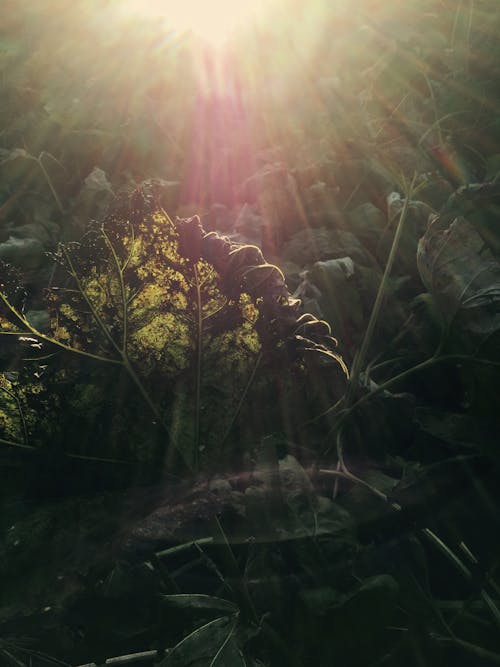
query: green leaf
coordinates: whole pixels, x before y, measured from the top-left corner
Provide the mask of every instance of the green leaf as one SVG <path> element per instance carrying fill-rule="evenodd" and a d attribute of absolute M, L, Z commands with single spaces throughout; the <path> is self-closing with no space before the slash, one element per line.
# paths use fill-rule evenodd
<path fill-rule="evenodd" d="M 13 320 L 52 350 L 73 353 L 74 362 L 49 359 L 43 374 L 43 387 L 52 404 L 69 417 L 67 427 L 71 429 L 72 452 L 87 456 L 109 456 L 144 461 L 167 460 L 167 465 L 175 466 L 179 453 L 188 468 L 197 469 L 202 462 L 223 456 L 231 432 L 245 431 L 249 441 L 260 436 L 267 423 L 283 416 L 273 399 L 275 380 L 285 383 L 288 391 L 294 390 L 296 429 L 300 427 L 306 380 L 314 384 L 314 364 L 303 363 L 312 351 L 328 362 L 325 373 L 335 368 L 342 380 L 328 383 L 331 394 L 346 381 L 347 371 L 326 323 L 309 320 L 307 346 L 294 333 L 299 323 L 298 302 L 289 296 L 281 270 L 265 261 L 258 247 L 233 244 L 213 233 L 206 235 L 197 217 L 173 222 L 156 201 L 153 182 L 122 200 L 102 224 L 93 222 L 80 242 L 60 246 L 56 259 L 67 275 L 60 285 L 46 290 L 50 330 L 41 332 L 4 295 L 0 295 Z M 54 437 L 49 425 L 62 422 L 45 404 L 43 413 L 49 430 L 38 429 L 38 438 Z M 99 188 L 105 176 L 98 172 Z M 325 395 L 327 401 L 339 398 Z"/>

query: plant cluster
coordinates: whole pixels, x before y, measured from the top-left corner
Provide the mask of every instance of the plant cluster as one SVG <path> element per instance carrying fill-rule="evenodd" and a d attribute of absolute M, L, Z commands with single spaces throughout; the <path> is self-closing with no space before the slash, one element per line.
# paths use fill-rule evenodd
<path fill-rule="evenodd" d="M 9 665 L 136 663 L 170 666 L 379 665 L 486 665 L 499 663 L 498 407 L 500 239 L 499 8 L 496 0 L 431 0 L 406 2 L 276 1 L 274 19 L 230 46 L 220 63 L 189 37 L 176 39 L 148 20 L 117 24 L 113 1 L 97 13 L 88 2 L 51 0 L 42 7 L 22 0 L 4 0 L 6 21 L 0 28 L 0 261 L 0 466 L 6 477 L 1 497 L 0 584 L 7 600 L 0 607 L 0 658 Z"/>

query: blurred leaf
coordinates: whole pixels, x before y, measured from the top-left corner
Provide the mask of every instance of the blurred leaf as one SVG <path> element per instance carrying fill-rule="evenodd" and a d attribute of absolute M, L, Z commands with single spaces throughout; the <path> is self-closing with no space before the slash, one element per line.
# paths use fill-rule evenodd
<path fill-rule="evenodd" d="M 198 628 L 191 633 L 179 642 L 159 664 L 160 667 L 188 667 L 191 665 L 210 665 L 222 647 L 223 648 L 231 634 L 234 626 L 234 620 L 230 617 L 225 616 L 214 620 Z M 221 656 L 219 665 L 225 665 Z"/>
<path fill-rule="evenodd" d="M 500 333 L 500 263 L 488 252 L 484 252 L 484 241 L 469 221 L 461 216 L 450 221 L 444 214 L 434 218 L 431 225 L 419 244 L 418 263 L 422 280 L 439 307 L 451 332 L 455 346 L 463 352 L 474 352 L 487 344 L 487 350 L 481 351 L 481 357 L 490 352 L 493 358 L 497 358 L 498 344 Z"/>
<path fill-rule="evenodd" d="M 486 448 L 486 450 L 493 448 L 497 441 L 496 432 L 496 426 L 493 421 L 489 422 L 483 418 L 475 417 L 471 415 L 446 412 L 442 410 L 421 407 L 416 410 L 416 420 L 424 430 L 432 435 L 449 443 L 464 448 Z"/>
<path fill-rule="evenodd" d="M 338 609 L 344 621 L 350 624 L 355 623 L 362 627 L 375 621 L 376 625 L 383 625 L 388 619 L 397 602 L 399 588 L 395 579 L 389 575 L 378 575 L 364 580 L 355 591 L 347 596 L 340 604 Z"/>
<path fill-rule="evenodd" d="M 184 610 L 203 611 L 216 611 L 230 613 L 235 613 L 239 610 L 235 604 L 227 600 L 207 595 L 185 594 L 178 594 L 174 595 L 165 595 L 161 597 L 170 606 Z"/>
<path fill-rule="evenodd" d="M 487 159 L 486 164 L 486 171 L 485 178 L 488 180 L 492 180 L 497 178 L 500 174 L 500 154 L 496 154 L 492 155 Z"/>

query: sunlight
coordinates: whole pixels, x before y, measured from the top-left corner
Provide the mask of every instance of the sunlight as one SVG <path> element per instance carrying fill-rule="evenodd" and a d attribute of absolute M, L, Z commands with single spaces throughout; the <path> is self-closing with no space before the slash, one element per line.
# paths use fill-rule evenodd
<path fill-rule="evenodd" d="M 253 0 L 253 2 L 243 2 L 236 0 L 148 0 L 125 0 L 123 8 L 126 12 L 161 18 L 170 28 L 183 32 L 193 32 L 206 42 L 215 47 L 222 46 L 236 30 L 263 13 L 263 9 L 270 4 L 271 0 Z"/>

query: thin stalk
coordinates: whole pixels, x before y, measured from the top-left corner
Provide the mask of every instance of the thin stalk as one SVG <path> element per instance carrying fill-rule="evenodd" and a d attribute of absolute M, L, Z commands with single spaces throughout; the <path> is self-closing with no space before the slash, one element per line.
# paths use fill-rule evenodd
<path fill-rule="evenodd" d="M 500 611 L 496 603 L 486 591 L 482 589 L 480 594 L 482 599 L 491 613 L 494 622 L 498 631 L 500 627 Z"/>
<path fill-rule="evenodd" d="M 104 334 L 114 349 L 123 357 L 123 352 L 120 346 L 116 342 L 112 336 L 108 328 L 102 319 L 97 310 L 88 297 L 81 281 L 76 272 L 73 264 L 67 251 L 63 246 L 62 248 L 64 256 L 70 270 L 70 274 L 77 284 L 78 290 L 80 292 L 89 308 L 93 317 Z"/>
<path fill-rule="evenodd" d="M 157 552 L 153 555 L 158 559 L 167 557 L 171 555 L 174 555 L 187 550 L 197 545 L 210 545 L 214 543 L 214 537 L 204 537 L 179 545 Z"/>
<path fill-rule="evenodd" d="M 138 461 L 131 461 L 122 459 L 118 459 L 102 457 L 97 457 L 85 455 L 76 454 L 68 453 L 63 454 L 68 458 L 87 461 L 92 461 L 106 463 L 110 463 L 124 465 L 135 465 Z"/>
<path fill-rule="evenodd" d="M 61 201 L 54 187 L 50 176 L 45 168 L 42 161 L 43 153 L 41 153 L 38 159 L 34 158 L 38 164 L 44 176 L 58 207 L 61 214 L 64 214 L 64 209 Z"/>
<path fill-rule="evenodd" d="M 135 234 L 133 225 L 131 223 L 130 225 L 131 231 L 130 250 L 127 257 L 121 269 L 122 276 L 125 271 L 127 267 L 130 262 L 132 256 L 135 238 Z"/>
<path fill-rule="evenodd" d="M 471 50 L 471 38 L 472 26 L 475 8 L 475 0 L 470 0 L 470 4 L 469 13 L 466 31 L 466 39 L 465 39 L 467 51 L 465 57 L 465 64 L 464 69 L 466 74 L 468 74 L 469 70 Z"/>
<path fill-rule="evenodd" d="M 15 401 L 20 417 L 22 428 L 23 437 L 23 441 L 24 445 L 28 445 L 28 433 L 25 419 L 24 415 L 20 401 L 18 397 L 15 393 L 11 392 L 3 387 L 0 387 L 1 391 L 2 390 Z"/>
<path fill-rule="evenodd" d="M 381 119 L 381 125 L 379 129 L 376 133 L 374 137 L 374 142 L 382 132 L 384 128 L 384 126 L 388 125 L 391 120 L 395 114 L 399 111 L 399 109 L 403 104 L 407 100 L 411 93 L 407 92 L 402 98 L 399 102 L 392 110 L 387 116 Z"/>
<path fill-rule="evenodd" d="M 187 643 L 189 646 L 189 641 L 193 641 L 193 638 L 197 638 L 201 634 L 207 631 L 207 629 L 211 628 L 220 624 L 220 621 L 225 619 L 229 620 L 229 617 L 220 617 L 206 623 L 192 631 L 173 647 L 169 654 L 172 664 L 186 664 L 185 661 L 178 659 L 179 654 L 183 655 L 182 652 Z"/>
<path fill-rule="evenodd" d="M 439 363 L 450 361 L 454 361 L 473 362 L 482 365 L 500 367 L 500 362 L 479 358 L 472 355 L 448 354 L 450 355 L 434 356 L 396 375 L 379 385 L 372 391 L 365 394 L 348 408 L 345 408 L 338 413 L 338 421 L 331 430 L 335 430 L 341 426 L 345 420 L 349 418 L 352 413 L 363 404 L 367 402 L 399 382 L 414 374 Z M 334 411 L 338 403 L 335 404 L 314 418 L 315 421 L 326 416 Z"/>
<path fill-rule="evenodd" d="M 123 271 L 114 247 L 104 229 L 102 227 L 101 232 L 112 255 L 118 278 L 122 303 L 122 349 L 121 347 L 122 354 L 126 354 L 127 346 L 128 310 L 127 305 L 126 291 L 123 276 Z"/>
<path fill-rule="evenodd" d="M 422 69 L 421 73 L 426 83 L 432 101 L 433 111 L 434 109 L 435 122 L 432 127 L 436 126 L 437 129 L 439 145 L 443 147 L 443 138 L 441 124 L 441 120 L 439 116 L 439 112 L 433 88 L 429 79 L 426 73 Z"/>
<path fill-rule="evenodd" d="M 198 467 L 199 450 L 200 428 L 201 394 L 201 378 L 202 356 L 202 344 L 203 326 L 201 288 L 196 262 L 193 267 L 194 273 L 196 292 L 197 314 L 197 339 L 195 389 L 195 428 L 194 451 L 194 470 Z"/>
<path fill-rule="evenodd" d="M 422 148 L 422 144 L 429 134 L 431 134 L 436 127 L 439 128 L 444 120 L 469 112 L 468 110 L 459 110 L 452 112 L 448 113 L 435 120 L 421 136 L 418 142 L 418 148 Z M 425 151 L 423 154 L 425 155 Z"/>
<path fill-rule="evenodd" d="M 460 13 L 462 9 L 463 0 L 459 0 L 457 8 L 455 13 L 452 31 L 450 38 L 450 48 L 453 49 L 455 48 L 457 31 L 460 17 Z"/>
<path fill-rule="evenodd" d="M 416 172 L 408 189 L 402 210 L 399 219 L 389 256 L 385 268 L 368 324 L 359 352 L 353 366 L 351 377 L 351 387 L 357 387 L 359 380 L 359 375 L 364 363 L 378 320 L 382 304 L 386 294 L 389 278 L 399 246 L 399 244 L 406 219 L 416 180 Z"/>
<path fill-rule="evenodd" d="M 372 373 L 376 371 L 391 365 L 392 364 L 403 361 L 405 359 L 404 355 L 399 357 L 395 357 L 376 364 L 374 363 L 376 359 L 368 365 L 366 373 L 368 378 L 372 375 Z"/>
<path fill-rule="evenodd" d="M 429 528 L 424 528 L 421 532 L 432 542 L 436 545 L 439 550 L 450 560 L 466 579 L 470 580 L 472 576 L 470 571 L 464 564 L 460 558 Z"/>
<path fill-rule="evenodd" d="M 161 416 L 159 409 L 152 400 L 151 397 L 133 368 L 124 349 L 119 346 L 114 339 L 94 306 L 86 294 L 82 284 L 76 272 L 71 259 L 65 249 L 62 249 L 69 268 L 70 274 L 74 279 L 80 292 L 88 306 L 92 315 L 100 328 L 108 340 L 119 355 L 120 359 L 114 359 L 76 349 L 38 331 L 29 322 L 8 300 L 3 293 L 0 292 L 0 298 L 10 310 L 33 335 L 45 341 L 60 347 L 70 352 L 79 354 L 100 361 L 122 365 L 125 369 L 154 415 L 164 429 L 168 436 L 170 436 L 169 431 Z M 189 465 L 183 456 L 184 461 L 190 469 Z"/>
<path fill-rule="evenodd" d="M 119 359 L 115 359 L 77 349 L 39 331 L 34 327 L 28 321 L 9 301 L 1 291 L 0 293 L 0 298 L 11 312 L 26 328 L 34 336 L 46 342 L 56 346 L 66 351 L 99 361 L 115 364 L 120 364 L 123 362 Z M 22 335 L 27 332 L 0 332 L 0 335 Z"/>
<path fill-rule="evenodd" d="M 221 447 L 223 446 L 227 439 L 242 408 L 247 395 L 250 388 L 253 382 L 262 358 L 262 352 L 259 352 L 249 378 L 244 388 L 241 396 L 237 406 L 233 414 L 229 424 L 221 440 Z"/>
<path fill-rule="evenodd" d="M 0 444 L 4 444 L 5 445 L 19 448 L 33 450 L 37 448 L 35 447 L 27 444 L 9 440 L 8 439 L 0 438 Z"/>
<path fill-rule="evenodd" d="M 224 549 L 223 556 L 229 572 L 233 579 L 232 587 L 238 596 L 240 600 L 241 607 L 246 611 L 247 616 L 257 623 L 258 619 L 257 613 L 246 584 L 241 575 L 238 564 L 233 551 L 229 543 L 225 532 L 220 522 L 219 518 L 215 515 L 214 520 L 216 530 L 219 534 L 221 543 Z"/>
<path fill-rule="evenodd" d="M 225 648 L 233 636 L 237 626 L 238 618 L 236 617 L 230 630 L 217 652 L 211 661 L 209 667 L 215 667 L 218 662 L 221 655 L 222 655 Z"/>
<path fill-rule="evenodd" d="M 112 658 L 108 658 L 103 665 L 113 665 L 113 667 L 119 667 L 123 665 L 129 665 L 135 663 L 145 664 L 146 662 L 152 664 L 161 652 L 157 650 L 150 650 L 137 653 L 118 656 Z M 88 663 L 84 665 L 80 665 L 79 667 L 94 667 L 95 663 Z M 67 663 L 59 663 L 62 664 L 67 665 Z M 168 654 L 168 648 L 167 650 L 167 656 Z"/>
<path fill-rule="evenodd" d="M 319 469 L 319 473 L 326 475 L 344 479 L 363 486 L 379 498 L 385 502 L 389 502 L 387 495 L 380 491 L 375 487 L 352 473 L 346 468 L 345 470 L 341 470 Z M 392 505 L 394 510 L 401 510 L 400 506 L 395 503 Z"/>
<path fill-rule="evenodd" d="M 152 400 L 140 379 L 133 368 L 127 356 L 124 354 L 122 362 L 125 369 L 136 386 L 155 417 L 161 425 L 170 439 L 170 432 L 164 421 L 158 408 Z M 189 465 L 183 456 L 185 463 L 190 467 Z"/>
<path fill-rule="evenodd" d="M 152 400 L 151 397 L 133 368 L 125 350 L 120 347 L 111 335 L 108 328 L 102 320 L 99 314 L 86 294 L 82 284 L 76 272 L 67 251 L 63 250 L 67 262 L 72 276 L 75 279 L 77 286 L 97 323 L 111 344 L 121 357 L 120 363 L 122 363 L 127 372 L 154 415 L 169 436 L 169 431 L 161 416 L 159 409 Z M 185 463 L 190 467 L 189 465 L 183 456 Z"/>
<path fill-rule="evenodd" d="M 448 545 L 445 544 L 434 532 L 427 528 L 421 530 L 421 532 L 438 547 L 441 552 L 451 561 L 467 581 L 472 581 L 472 573 L 463 562 Z M 490 612 L 497 631 L 500 627 L 500 610 L 495 602 L 484 588 L 481 588 L 479 595 Z"/>
<path fill-rule="evenodd" d="M 0 648 L 0 653 L 1 653 L 9 660 L 11 665 L 15 665 L 17 667 L 27 667 L 25 663 L 19 660 L 9 651 L 4 648 Z"/>
<path fill-rule="evenodd" d="M 73 268 L 71 273 L 75 279 L 84 298 L 100 327 L 120 355 L 121 359 L 113 359 L 90 353 L 74 348 L 41 333 L 34 329 L 23 316 L 11 307 L 15 315 L 18 316 L 34 335 L 65 349 L 72 352 L 101 361 L 122 365 L 132 381 L 136 386 L 155 418 L 160 424 L 168 437 L 167 445 L 170 444 L 170 432 L 162 417 L 157 405 L 153 401 L 133 367 L 125 351 L 121 349 L 112 338 L 97 312 L 83 291 L 82 286 Z M 184 463 L 190 471 L 192 468 L 181 449 L 177 448 L 181 455 Z M 10 308 L 10 304 L 4 300 Z M 4 297 L 0 292 L 0 297 Z"/>
<path fill-rule="evenodd" d="M 415 373 L 442 362 L 451 361 L 456 361 L 473 362 L 482 365 L 500 366 L 500 362 L 496 362 L 488 359 L 479 358 L 472 355 L 451 354 L 440 356 L 434 356 L 400 373 L 384 382 L 372 391 L 359 399 L 351 408 L 353 410 L 371 398 L 383 392 L 402 380 L 407 378 Z"/>
<path fill-rule="evenodd" d="M 365 180 L 365 175 L 363 174 L 351 192 L 342 206 L 341 209 L 342 212 L 346 211 L 348 207 L 352 200 L 363 184 Z"/>

